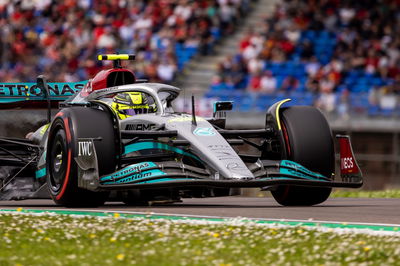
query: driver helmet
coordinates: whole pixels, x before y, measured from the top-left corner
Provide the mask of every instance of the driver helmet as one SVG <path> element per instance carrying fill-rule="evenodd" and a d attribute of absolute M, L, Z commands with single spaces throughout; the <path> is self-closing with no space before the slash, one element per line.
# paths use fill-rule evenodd
<path fill-rule="evenodd" d="M 113 101 L 111 107 L 117 114 L 120 119 L 124 119 L 138 114 L 142 114 L 153 113 L 156 111 L 155 108 L 154 100 L 151 100 L 152 97 L 140 92 L 125 92 L 119 93 L 115 96 L 114 95 Z"/>

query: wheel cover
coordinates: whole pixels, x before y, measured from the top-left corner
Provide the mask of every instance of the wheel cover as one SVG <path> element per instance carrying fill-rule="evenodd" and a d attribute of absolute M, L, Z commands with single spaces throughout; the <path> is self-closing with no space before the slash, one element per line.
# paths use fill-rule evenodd
<path fill-rule="evenodd" d="M 67 160 L 66 156 L 67 152 L 66 150 L 65 143 L 63 143 L 63 138 L 59 135 L 57 135 L 54 144 L 51 149 L 50 158 L 50 186 L 51 190 L 55 192 L 59 192 L 63 184 L 65 177 L 66 168 Z"/>

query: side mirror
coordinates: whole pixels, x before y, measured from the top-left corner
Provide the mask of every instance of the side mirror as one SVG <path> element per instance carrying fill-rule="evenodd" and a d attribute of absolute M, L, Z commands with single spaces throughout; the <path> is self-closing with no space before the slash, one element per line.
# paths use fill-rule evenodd
<path fill-rule="evenodd" d="M 214 106 L 213 117 L 218 119 L 222 119 L 226 118 L 226 111 L 228 111 L 232 110 L 233 106 L 233 102 L 231 101 L 216 101 L 215 103 L 214 101 Z"/>

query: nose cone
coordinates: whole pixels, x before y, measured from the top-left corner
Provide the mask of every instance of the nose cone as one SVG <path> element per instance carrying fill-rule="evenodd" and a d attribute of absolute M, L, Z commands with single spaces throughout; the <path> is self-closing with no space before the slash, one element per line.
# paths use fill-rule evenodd
<path fill-rule="evenodd" d="M 246 165 L 240 160 L 241 161 L 236 160 L 241 158 L 238 157 L 235 161 L 228 162 L 225 166 L 226 170 L 224 174 L 223 174 L 226 178 L 233 179 L 241 180 L 242 179 L 253 179 L 254 175 L 250 172 Z M 225 167 L 221 164 L 219 165 L 220 169 Z"/>
<path fill-rule="evenodd" d="M 230 179 L 241 180 L 247 180 L 254 179 L 253 173 L 252 175 L 250 172 L 251 176 L 245 175 L 238 173 L 232 173 L 232 176 L 231 174 Z"/>

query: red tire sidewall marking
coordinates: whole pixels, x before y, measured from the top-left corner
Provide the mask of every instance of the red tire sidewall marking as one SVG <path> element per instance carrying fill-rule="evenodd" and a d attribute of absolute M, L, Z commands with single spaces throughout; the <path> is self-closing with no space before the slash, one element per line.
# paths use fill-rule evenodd
<path fill-rule="evenodd" d="M 71 164 L 71 154 L 72 156 L 71 147 L 71 136 L 69 124 L 69 121 L 67 117 L 65 117 L 63 118 L 64 126 L 65 130 L 67 139 L 67 147 L 68 151 L 67 166 L 66 173 L 64 179 L 63 186 L 62 184 L 61 192 L 56 196 L 56 200 L 60 200 L 64 194 L 67 186 L 68 184 L 70 172 Z"/>
<path fill-rule="evenodd" d="M 289 139 L 287 131 L 286 126 L 283 121 L 281 121 L 282 131 L 284 139 L 286 150 L 288 157 L 291 155 L 291 149 L 289 141 Z M 285 189 L 282 197 L 285 198 L 288 196 L 290 188 L 290 186 L 285 186 Z"/>
<path fill-rule="evenodd" d="M 288 153 L 288 157 L 290 157 L 291 153 L 291 149 L 288 135 L 287 131 L 286 126 L 283 122 L 283 121 L 281 122 L 282 130 L 283 134 L 285 143 L 286 151 Z"/>
<path fill-rule="evenodd" d="M 64 113 L 60 111 L 61 112 L 58 112 L 55 116 L 55 118 L 60 117 L 61 117 L 65 114 Z"/>

